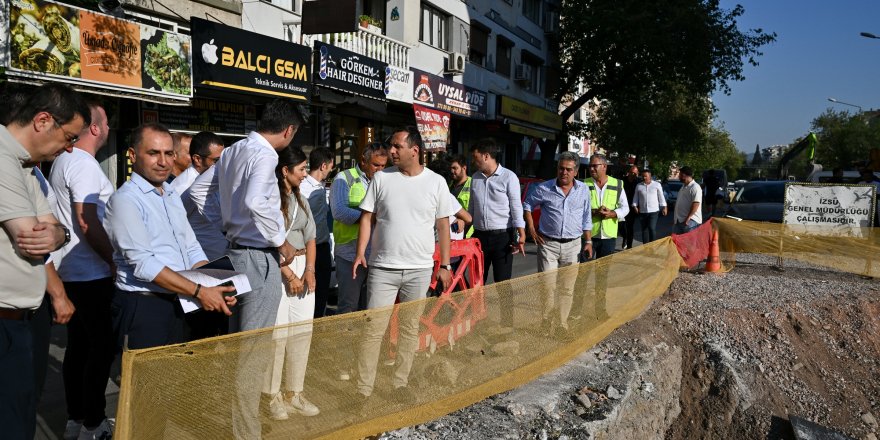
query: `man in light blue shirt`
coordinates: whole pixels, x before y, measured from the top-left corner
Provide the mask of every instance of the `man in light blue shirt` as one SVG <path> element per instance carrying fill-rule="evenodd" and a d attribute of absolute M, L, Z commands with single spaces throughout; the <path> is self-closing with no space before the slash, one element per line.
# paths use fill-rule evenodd
<path fill-rule="evenodd" d="M 207 260 L 187 220 L 186 213 L 180 198 L 165 182 L 172 168 L 174 153 L 171 135 L 163 125 L 146 123 L 132 132 L 132 146 L 128 151 L 133 170 L 131 178 L 110 199 L 106 207 L 105 227 L 113 245 L 117 293 L 113 300 L 113 323 L 120 345 L 128 336 L 128 348 L 137 349 L 184 342 L 183 313 L 176 294 L 198 298 L 205 310 L 231 314 L 229 308 L 236 303 L 236 297 L 223 294 L 233 291 L 233 287 L 206 287 L 188 280 L 176 272 L 206 265 Z"/>
<path fill-rule="evenodd" d="M 525 223 L 529 234 L 538 246 L 538 272 L 551 271 L 577 263 L 579 254 L 582 250 L 588 254 L 592 251 L 592 228 L 591 211 L 589 207 L 590 193 L 586 185 L 576 180 L 579 163 L 579 155 L 571 152 L 564 152 L 559 155 L 556 179 L 546 181 L 538 185 L 535 191 L 528 195 L 523 206 Z M 542 298 L 543 308 L 543 328 L 551 331 L 556 324 L 563 335 L 568 329 L 568 320 L 572 305 L 574 287 L 577 277 L 576 271 L 568 271 L 560 275 L 558 271 L 544 275 L 544 286 Z M 531 213 L 533 209 L 541 207 L 541 214 L 537 231 Z M 552 314 L 557 307 L 559 320 L 557 324 Z M 585 239 L 581 249 L 581 237 Z"/>
<path fill-rule="evenodd" d="M 493 281 L 498 282 L 509 280 L 512 275 L 513 254 L 521 253 L 525 255 L 524 247 L 525 235 L 520 185 L 516 174 L 500 165 L 497 160 L 500 149 L 493 139 L 483 139 L 471 147 L 471 155 L 474 167 L 478 170 L 472 175 L 471 198 L 468 211 L 473 218 L 474 238 L 479 239 L 484 255 L 484 284 L 488 278 L 489 268 L 493 268 Z M 501 316 L 501 324 L 506 327 L 513 327 L 513 293 L 506 289 L 499 289 Z"/>

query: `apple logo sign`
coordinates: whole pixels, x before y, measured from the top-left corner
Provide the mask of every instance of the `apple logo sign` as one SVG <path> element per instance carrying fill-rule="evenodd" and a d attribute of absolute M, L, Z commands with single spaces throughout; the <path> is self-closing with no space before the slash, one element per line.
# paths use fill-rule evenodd
<path fill-rule="evenodd" d="M 218 61 L 217 50 L 217 46 L 213 44 L 215 39 L 211 39 L 209 43 L 202 44 L 201 51 L 202 57 L 204 61 L 210 64 L 214 64 Z"/>

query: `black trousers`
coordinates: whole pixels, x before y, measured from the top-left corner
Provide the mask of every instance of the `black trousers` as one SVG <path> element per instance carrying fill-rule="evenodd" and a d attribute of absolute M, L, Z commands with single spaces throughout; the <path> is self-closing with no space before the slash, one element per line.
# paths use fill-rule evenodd
<path fill-rule="evenodd" d="M 48 294 L 46 294 L 41 305 L 35 312 L 29 323 L 32 333 L 33 341 L 34 374 L 35 384 L 36 400 L 39 402 L 45 382 L 47 373 L 51 326 L 52 322 L 51 300 Z"/>
<path fill-rule="evenodd" d="M 618 223 L 622 226 L 624 235 L 624 240 L 623 242 L 627 249 L 632 248 L 632 247 L 636 225 L 636 220 L 637 216 L 633 211 L 629 211 L 631 212 L 626 216 L 624 222 Z"/>
<path fill-rule="evenodd" d="M 115 288 L 111 277 L 96 280 L 80 282 L 65 282 L 64 286 L 67 294 L 76 310 L 68 324 L 68 341 L 63 363 L 63 374 L 69 420 L 84 420 L 84 425 L 90 427 L 97 426 L 105 417 L 105 391 L 110 373 L 110 369 L 116 353 L 110 308 Z"/>
<path fill-rule="evenodd" d="M 128 349 L 138 349 L 180 343 L 185 341 L 183 312 L 175 295 L 117 291 L 112 303 L 111 310 L 117 346 L 121 348 L 127 340 Z"/>
<path fill-rule="evenodd" d="M 0 319 L 0 426 L 2 430 L 2 437 L 6 439 L 25 440 L 30 440 L 34 438 L 36 421 L 36 397 L 34 387 L 33 355 L 32 334 L 28 321 L 23 321 Z"/>
<path fill-rule="evenodd" d="M 475 230 L 472 237 L 479 240 L 484 256 L 484 285 L 487 281 L 490 268 L 493 272 L 493 278 L 495 283 L 508 280 L 512 277 L 513 256 L 511 246 L 515 241 L 515 228 L 509 228 L 504 230 L 488 231 Z M 498 287 L 499 303 L 501 319 L 501 324 L 508 327 L 513 325 L 514 307 L 514 300 L 512 291 L 506 283 Z"/>
<path fill-rule="evenodd" d="M 316 280 L 315 295 L 315 305 L 314 318 L 319 318 L 325 316 L 327 303 L 329 294 L 329 289 L 332 267 L 332 259 L 330 243 L 326 242 L 316 244 L 315 276 Z"/>

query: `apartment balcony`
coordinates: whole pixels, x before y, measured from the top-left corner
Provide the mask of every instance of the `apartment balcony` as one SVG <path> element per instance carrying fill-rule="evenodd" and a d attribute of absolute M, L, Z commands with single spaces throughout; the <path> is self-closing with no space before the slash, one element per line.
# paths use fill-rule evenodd
<path fill-rule="evenodd" d="M 409 69 L 409 54 L 412 47 L 375 31 L 359 28 L 357 32 L 341 33 L 317 34 L 311 35 L 305 34 L 301 35 L 302 44 L 313 47 L 315 40 L 338 47 L 372 58 L 403 69 Z"/>

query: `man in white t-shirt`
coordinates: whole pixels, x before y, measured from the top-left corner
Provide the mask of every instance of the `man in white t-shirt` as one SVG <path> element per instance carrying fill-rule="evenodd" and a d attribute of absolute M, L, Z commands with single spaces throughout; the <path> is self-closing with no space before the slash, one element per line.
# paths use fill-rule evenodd
<path fill-rule="evenodd" d="M 112 259 L 113 248 L 103 225 L 106 205 L 114 189 L 94 155 L 105 145 L 109 135 L 108 117 L 100 104 L 90 101 L 91 123 L 85 127 L 71 153 L 58 156 L 51 169 L 49 182 L 56 195 L 56 209 L 61 223 L 71 231 L 71 241 L 54 254 L 56 268 L 66 291 L 76 310 L 68 324 L 68 344 L 63 363 L 64 383 L 68 415 L 68 430 L 73 433 L 77 424 L 81 424 L 81 431 L 94 431 L 101 425 L 106 425 L 105 406 L 105 390 L 115 353 L 115 337 L 111 317 L 111 304 L 115 290 L 113 276 L 116 269 Z"/>
<path fill-rule="evenodd" d="M 436 226 L 440 254 L 440 268 L 437 276 L 444 289 L 451 282 L 449 217 L 454 214 L 445 180 L 421 164 L 419 159 L 424 147 L 421 137 L 416 127 L 405 127 L 394 132 L 390 145 L 390 155 L 395 166 L 376 173 L 360 206 L 362 211 L 352 277 L 359 266 L 367 267 L 366 252 L 367 244 L 372 243 L 369 264 L 370 275 L 367 280 L 368 309 L 387 308 L 387 313 L 378 314 L 367 325 L 358 358 L 358 378 L 356 398 L 363 402 L 372 394 L 381 342 L 391 315 L 391 307 L 399 295 L 401 303 L 425 299 L 433 270 L 433 256 L 435 247 L 434 230 Z M 407 387 L 409 374 L 418 343 L 419 319 L 424 305 L 402 305 L 399 312 L 399 334 L 396 364 L 392 384 L 399 397 L 408 398 L 413 394 Z"/>
<path fill-rule="evenodd" d="M 679 191 L 674 212 L 674 218 L 673 233 L 678 234 L 683 234 L 699 226 L 702 222 L 702 190 L 700 186 L 693 178 L 693 170 L 689 167 L 684 167 L 679 170 L 680 179 L 684 185 Z"/>

